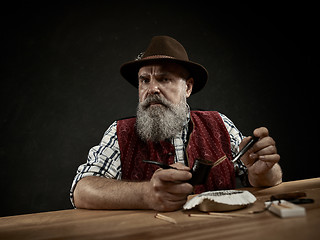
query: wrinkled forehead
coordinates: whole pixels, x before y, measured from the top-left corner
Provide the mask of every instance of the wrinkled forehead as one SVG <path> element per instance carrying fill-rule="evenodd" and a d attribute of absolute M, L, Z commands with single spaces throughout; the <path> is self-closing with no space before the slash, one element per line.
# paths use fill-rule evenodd
<path fill-rule="evenodd" d="M 170 62 L 163 62 L 159 63 L 151 63 L 143 66 L 139 69 L 138 76 L 145 75 L 161 75 L 168 74 L 187 79 L 189 75 L 189 71 L 181 65 L 176 63 Z"/>

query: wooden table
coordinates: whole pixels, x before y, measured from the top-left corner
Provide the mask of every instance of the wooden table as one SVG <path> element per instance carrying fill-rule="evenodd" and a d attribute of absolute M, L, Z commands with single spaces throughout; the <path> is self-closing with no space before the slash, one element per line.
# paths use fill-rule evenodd
<path fill-rule="evenodd" d="M 77 209 L 40 213 L 6 217 L 0 218 L 0 239 L 78 239 L 131 239 L 247 239 L 266 239 L 270 240 L 279 239 L 286 239 L 290 240 L 301 239 L 307 240 L 320 238 L 320 178 L 304 180 L 283 183 L 275 187 L 261 189 L 253 188 L 249 189 L 258 199 L 255 204 L 247 208 L 232 213 L 247 213 L 252 210 L 258 210 L 263 208 L 263 202 L 269 199 L 272 194 L 297 191 L 303 191 L 307 193 L 307 197 L 316 200 L 313 204 L 304 204 L 307 213 L 306 217 L 299 217 L 282 219 L 274 215 L 268 211 L 258 214 L 247 214 L 251 217 L 236 217 L 225 219 L 193 217 L 189 217 L 187 212 L 181 211 L 161 213 L 176 220 L 178 224 L 173 224 L 159 219 L 153 218 L 157 212 L 145 210 L 117 210 L 112 211 L 96 210 L 85 210 Z"/>

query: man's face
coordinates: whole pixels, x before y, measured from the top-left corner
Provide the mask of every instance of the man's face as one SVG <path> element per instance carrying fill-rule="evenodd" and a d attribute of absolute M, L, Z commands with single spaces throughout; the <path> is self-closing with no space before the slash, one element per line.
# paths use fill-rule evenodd
<path fill-rule="evenodd" d="M 139 101 L 142 102 L 150 95 L 158 95 L 164 98 L 170 102 L 175 105 L 180 103 L 183 96 L 189 97 L 192 91 L 193 83 L 193 79 L 191 78 L 188 79 L 189 75 L 188 71 L 180 65 L 175 63 L 159 63 L 141 67 L 138 73 L 139 87 Z M 157 103 L 151 103 L 150 107 L 151 105 L 157 105 Z"/>
<path fill-rule="evenodd" d="M 192 90 L 193 82 L 192 78 L 185 80 L 189 77 L 189 73 L 184 68 L 177 64 L 167 63 L 165 64 L 155 64 L 142 67 L 138 73 L 139 83 L 139 102 L 137 110 L 137 117 L 136 128 L 139 135 L 142 140 L 147 141 L 151 140 L 157 142 L 172 138 L 181 131 L 187 120 L 187 116 L 188 108 L 186 102 L 186 98 L 190 96 Z"/>

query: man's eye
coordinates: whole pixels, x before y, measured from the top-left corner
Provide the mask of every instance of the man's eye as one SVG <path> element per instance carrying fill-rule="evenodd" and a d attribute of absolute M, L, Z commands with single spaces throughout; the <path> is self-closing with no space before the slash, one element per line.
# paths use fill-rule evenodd
<path fill-rule="evenodd" d="M 149 83 L 150 81 L 148 78 L 140 77 L 139 80 L 141 83 Z"/>
<path fill-rule="evenodd" d="M 167 82 L 170 81 L 170 78 L 165 77 L 161 78 L 162 83 L 163 82 Z"/>

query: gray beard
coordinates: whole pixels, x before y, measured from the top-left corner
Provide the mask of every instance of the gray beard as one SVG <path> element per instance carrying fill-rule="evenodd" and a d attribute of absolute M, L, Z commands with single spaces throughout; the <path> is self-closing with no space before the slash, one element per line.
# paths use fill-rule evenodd
<path fill-rule="evenodd" d="M 144 101 L 139 103 L 137 108 L 137 112 L 136 129 L 138 134 L 143 141 L 150 141 L 157 142 L 172 138 L 182 131 L 183 127 L 187 120 L 187 116 L 188 108 L 186 103 L 186 99 L 187 98 L 183 97 L 179 104 L 175 105 L 165 99 L 165 98 L 158 95 L 151 95 Z M 150 106 L 151 102 L 161 103 L 161 105 Z"/>

